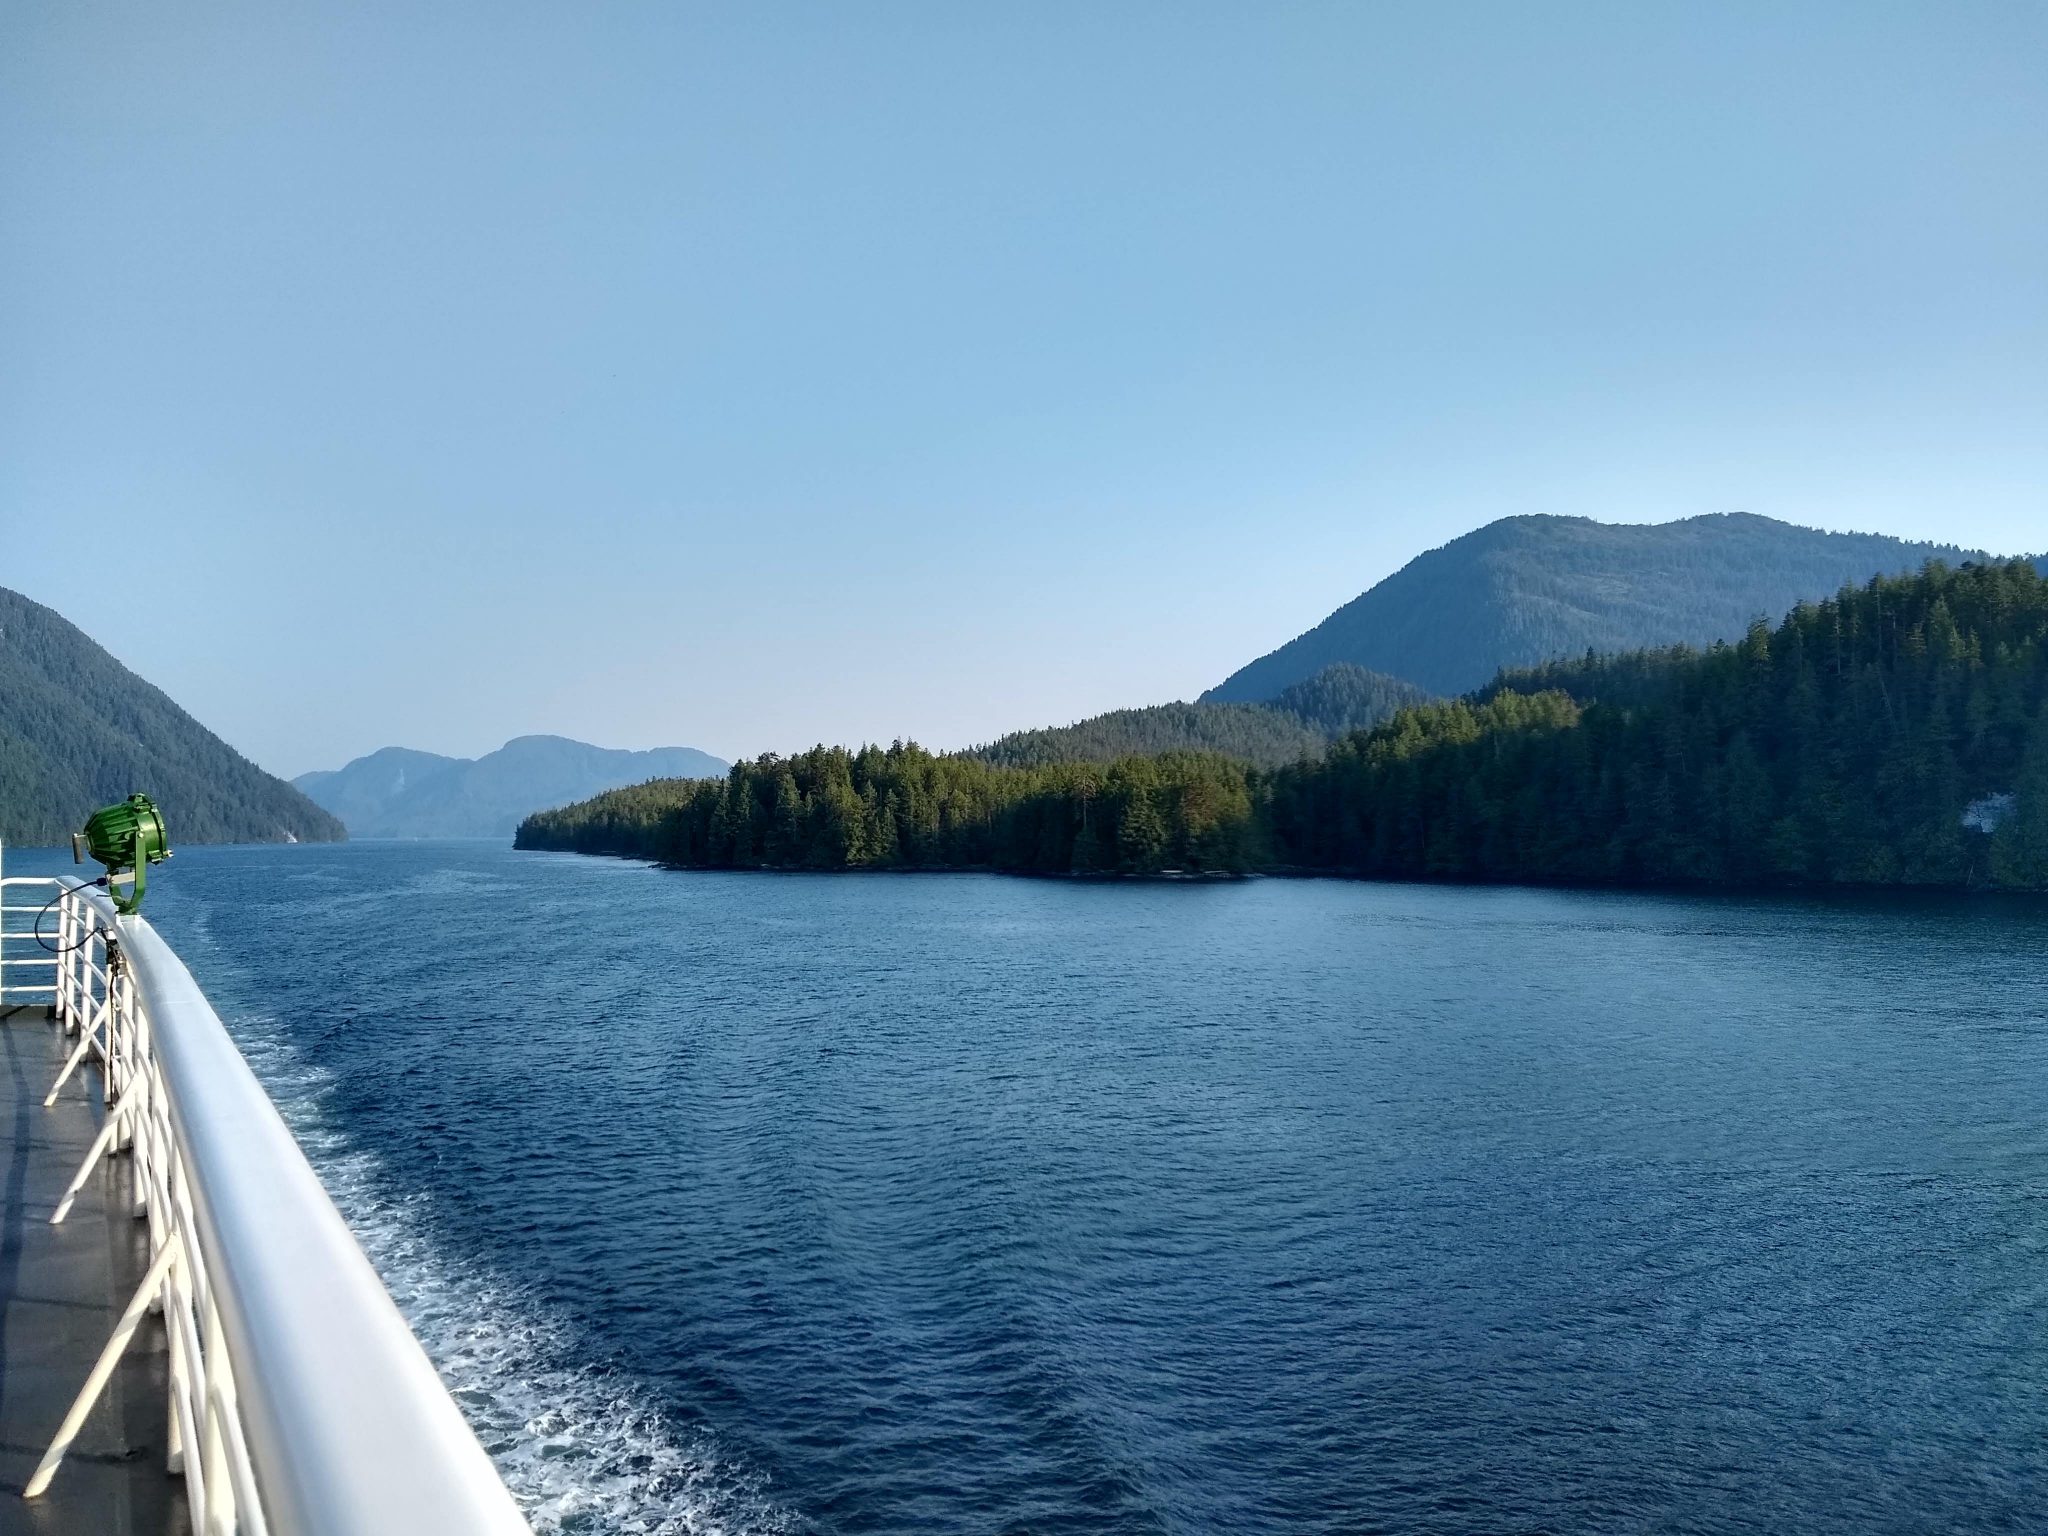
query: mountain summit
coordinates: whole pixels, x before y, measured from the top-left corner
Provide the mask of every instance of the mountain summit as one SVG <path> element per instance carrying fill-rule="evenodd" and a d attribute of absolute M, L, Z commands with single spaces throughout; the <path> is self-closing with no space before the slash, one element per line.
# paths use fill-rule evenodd
<path fill-rule="evenodd" d="M 1583 518 L 1531 515 L 1495 521 L 1415 559 L 1291 642 L 1243 667 L 1201 697 L 1208 701 L 1263 701 L 1337 663 L 1348 662 L 1405 680 L 1433 693 L 1453 696 L 1485 685 L 1500 671 L 1594 651 L 1605 654 L 1683 642 L 1698 646 L 1739 638 L 1758 616 L 1777 621 L 1802 600 L 1819 600 L 1872 577 L 1914 571 L 1932 558 L 1954 563 L 1989 558 L 1980 552 L 1868 534 L 1831 533 L 1742 513 L 1708 515 L 1656 525 L 1606 524 Z"/>
<path fill-rule="evenodd" d="M 655 778 L 722 777 L 729 765 L 694 748 L 672 747 L 639 752 L 607 749 L 553 735 L 528 735 L 473 761 L 395 747 L 380 749 L 337 770 L 306 773 L 293 781 L 301 791 L 342 819 L 354 836 L 377 838 L 509 838 L 526 815 Z"/>

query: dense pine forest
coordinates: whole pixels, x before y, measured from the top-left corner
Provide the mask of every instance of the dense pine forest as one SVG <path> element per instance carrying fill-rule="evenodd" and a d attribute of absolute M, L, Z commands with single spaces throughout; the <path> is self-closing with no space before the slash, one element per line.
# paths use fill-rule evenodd
<path fill-rule="evenodd" d="M 1757 623 L 1743 640 L 1698 654 L 1683 649 L 1561 664 L 1504 677 L 1474 700 L 1410 711 L 1380 731 L 1346 740 L 1309 771 L 1276 775 L 1264 808 L 1280 862 L 1372 875 L 1677 883 L 2048 886 L 2048 585 L 2027 563 L 1932 567 L 1917 577 L 1881 579 L 1827 602 L 1801 605 L 1776 629 Z"/>
<path fill-rule="evenodd" d="M 1219 755 L 1175 752 L 1102 764 L 1082 762 L 1012 768 L 899 743 L 887 748 L 816 748 L 788 759 L 770 755 L 736 765 L 723 781 L 662 781 L 610 792 L 576 806 L 535 814 L 520 827 L 516 846 L 645 857 L 689 867 L 993 869 L 1050 873 L 1156 873 L 1169 869 L 1243 873 L 1265 862 L 1252 800 L 1259 783 L 1255 769 Z"/>
<path fill-rule="evenodd" d="M 1288 714 L 1327 738 L 1373 727 L 1404 708 L 1428 702 L 1433 696 L 1412 684 L 1346 661 L 1329 665 L 1307 679 L 1281 690 L 1266 707 Z"/>
<path fill-rule="evenodd" d="M 1329 738 L 1290 715 L 1259 704 L 1170 704 L 1114 711 L 1066 726 L 1019 731 L 961 755 L 998 766 L 1029 768 L 1080 762 L 1106 763 L 1132 756 L 1152 756 L 1174 751 L 1212 752 L 1256 766 L 1272 767 L 1322 752 Z"/>
<path fill-rule="evenodd" d="M 54 611 L 10 590 L 0 588 L 0 839 L 17 844 L 61 844 L 97 808 L 143 789 L 163 807 L 173 843 L 335 841 L 346 836 L 342 824 L 291 786 L 259 769 Z"/>
<path fill-rule="evenodd" d="M 1040 873 L 1321 872 L 1374 877 L 1680 884 L 2048 887 L 2048 583 L 2027 563 L 1929 566 L 1918 576 L 1878 579 L 1702 652 L 1680 647 L 1513 672 L 1469 698 L 1412 706 L 1310 758 L 1267 770 L 1197 752 L 1017 768 L 903 746 L 761 758 L 707 783 L 657 782 L 528 819 L 518 845 L 643 856 L 691 867 L 984 868 Z"/>
<path fill-rule="evenodd" d="M 1178 751 L 1211 752 L 1267 768 L 1319 755 L 1332 737 L 1375 725 L 1399 709 L 1426 701 L 1430 696 L 1411 685 L 1352 664 L 1339 663 L 1261 703 L 1179 703 L 1114 711 L 1067 726 L 1017 732 L 963 754 L 990 763 L 1018 768 L 1075 762 L 1111 762 L 1124 757 Z"/>

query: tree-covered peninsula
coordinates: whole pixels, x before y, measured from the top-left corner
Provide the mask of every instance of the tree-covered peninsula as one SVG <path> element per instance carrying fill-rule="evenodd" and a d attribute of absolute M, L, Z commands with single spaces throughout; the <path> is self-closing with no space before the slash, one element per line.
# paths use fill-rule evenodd
<path fill-rule="evenodd" d="M 688 867 L 988 869 L 1048 873 L 1155 873 L 1168 869 L 1247 873 L 1266 862 L 1253 798 L 1261 783 L 1256 771 L 1220 755 L 1176 752 L 1109 763 L 1060 763 L 1020 769 L 900 744 L 851 750 L 821 747 L 787 758 L 770 755 L 736 765 L 723 781 L 654 781 L 528 818 L 518 831 L 516 846 L 645 857 Z"/>
<path fill-rule="evenodd" d="M 1886 885 L 2048 888 L 2048 584 L 2028 563 L 1928 567 L 1800 606 L 1775 628 L 1759 621 L 1740 642 L 1580 660 L 1507 675 L 1467 699 L 1409 707 L 1311 758 L 1267 770 L 1201 752 L 1019 767 L 897 746 L 762 757 L 710 783 L 658 781 L 527 819 L 518 846 L 641 856 L 689 867 L 978 868 L 1040 873 L 1311 872 L 1395 878 L 1785 886 Z"/>

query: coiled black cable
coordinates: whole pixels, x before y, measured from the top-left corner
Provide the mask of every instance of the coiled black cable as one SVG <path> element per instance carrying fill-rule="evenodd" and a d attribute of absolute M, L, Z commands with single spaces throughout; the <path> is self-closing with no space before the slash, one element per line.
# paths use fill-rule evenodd
<path fill-rule="evenodd" d="M 109 884 L 109 877 L 103 876 L 98 879 L 64 887 L 46 903 L 38 913 L 33 928 L 33 935 L 39 946 L 49 953 L 60 956 L 80 948 L 90 941 L 101 929 L 97 926 L 88 926 L 83 935 L 71 944 L 63 945 L 52 944 L 41 932 L 42 924 L 50 911 L 66 896 L 80 890 L 106 888 Z"/>

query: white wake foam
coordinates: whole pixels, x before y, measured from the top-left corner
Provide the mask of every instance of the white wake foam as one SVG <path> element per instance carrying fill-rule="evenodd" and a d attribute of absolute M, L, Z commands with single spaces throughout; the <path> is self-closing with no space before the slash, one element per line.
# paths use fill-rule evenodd
<path fill-rule="evenodd" d="M 735 1536 L 796 1531 L 800 1524 L 769 1500 L 761 1481 L 721 1451 L 712 1435 L 676 1424 L 646 1390 L 592 1361 L 577 1328 L 528 1290 L 465 1262 L 459 1268 L 435 1245 L 423 1200 L 393 1200 L 374 1155 L 352 1144 L 324 1111 L 331 1075 L 302 1061 L 274 1020 L 244 1017 L 236 1021 L 241 1047 L 539 1536 Z"/>

